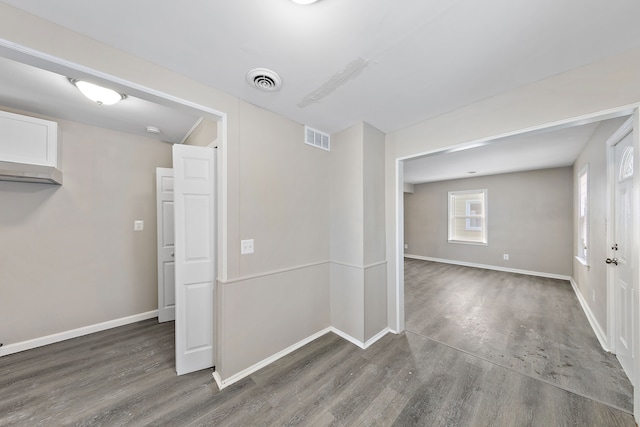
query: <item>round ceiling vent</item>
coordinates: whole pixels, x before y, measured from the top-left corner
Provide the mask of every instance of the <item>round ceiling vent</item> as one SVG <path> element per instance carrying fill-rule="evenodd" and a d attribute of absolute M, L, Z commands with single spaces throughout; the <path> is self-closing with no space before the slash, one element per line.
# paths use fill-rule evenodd
<path fill-rule="evenodd" d="M 282 83 L 281 78 L 274 71 L 263 68 L 257 68 L 252 70 L 247 73 L 247 81 L 252 85 L 261 90 L 266 91 L 275 91 L 279 89 Z"/>

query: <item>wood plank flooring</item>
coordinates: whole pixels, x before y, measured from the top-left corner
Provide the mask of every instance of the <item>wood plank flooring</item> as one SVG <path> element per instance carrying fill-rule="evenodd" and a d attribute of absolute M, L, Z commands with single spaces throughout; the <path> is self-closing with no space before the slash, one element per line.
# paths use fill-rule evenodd
<path fill-rule="evenodd" d="M 522 352 L 541 341 L 546 352 L 558 352 L 561 361 L 565 356 L 551 345 L 556 329 L 566 327 L 534 316 L 504 320 L 497 339 L 489 329 L 475 337 L 471 330 L 482 331 L 478 323 L 488 329 L 493 323 L 478 320 L 492 293 L 484 301 L 472 290 L 463 291 L 481 307 L 474 310 L 458 301 L 459 308 L 477 316 L 472 319 L 441 310 L 441 316 L 450 316 L 439 324 L 427 324 L 440 318 L 437 314 L 426 316 L 424 324 L 413 317 L 433 302 L 433 310 L 446 304 L 455 305 L 445 294 L 422 295 L 409 284 L 433 275 L 457 281 L 457 276 L 438 264 L 420 264 L 409 261 L 406 265 L 407 332 L 399 335 L 387 335 L 365 351 L 333 334 L 328 334 L 222 391 L 218 390 L 208 370 L 178 377 L 174 374 L 173 323 L 157 324 L 153 319 L 0 358 L 0 426 L 47 426 L 70 425 L 85 426 L 156 425 L 179 426 L 270 426 L 275 425 L 334 426 L 634 426 L 633 416 L 621 404 L 630 397 L 614 397 L 609 404 L 606 395 L 590 396 L 593 385 L 570 391 L 565 384 L 577 389 L 581 381 L 557 375 L 554 383 L 550 368 Z M 574 362 L 598 365 L 603 360 L 615 366 L 615 362 L 598 353 L 597 344 L 591 338 L 582 343 L 583 333 L 568 331 L 574 335 L 566 346 L 582 356 Z M 492 274 L 491 281 L 507 286 L 515 280 L 521 286 L 520 279 Z M 558 287 L 556 283 L 539 283 L 534 288 Z M 568 317 L 571 322 L 587 322 L 576 314 Z M 622 395 L 630 391 L 624 384 L 617 386 Z M 620 378 L 610 378 L 608 388 L 616 390 L 613 384 Z M 507 330 L 512 322 L 516 329 L 513 336 Z M 547 302 L 553 306 L 557 297 L 552 295 Z M 592 381 L 597 377 L 585 376 L 582 382 Z M 516 363 L 521 355 L 528 363 Z M 458 334 L 451 322 L 462 328 Z M 519 333 L 521 323 L 528 328 Z M 570 305 L 578 303 L 566 297 Z M 522 323 L 535 318 L 536 323 Z"/>
<path fill-rule="evenodd" d="M 632 387 L 615 356 L 602 350 L 569 282 L 559 280 L 416 260 L 406 260 L 405 265 L 406 321 L 406 329 L 542 381 L 547 382 L 629 412 L 633 412 L 633 394 Z"/>

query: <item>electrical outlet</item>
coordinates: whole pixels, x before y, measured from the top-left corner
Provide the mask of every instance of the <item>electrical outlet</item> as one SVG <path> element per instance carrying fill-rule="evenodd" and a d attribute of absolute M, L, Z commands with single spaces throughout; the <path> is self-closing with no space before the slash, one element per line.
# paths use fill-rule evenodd
<path fill-rule="evenodd" d="M 241 254 L 249 254 L 254 253 L 254 239 L 250 239 L 246 240 L 241 240 Z"/>
<path fill-rule="evenodd" d="M 408 244 L 404 244 L 404 249 L 408 249 L 409 247 L 409 245 Z"/>
<path fill-rule="evenodd" d="M 134 223 L 134 231 L 142 231 L 144 228 L 144 221 L 142 220 L 135 220 Z"/>
<path fill-rule="evenodd" d="M 509 260 L 509 254 L 503 254 L 503 260 Z"/>

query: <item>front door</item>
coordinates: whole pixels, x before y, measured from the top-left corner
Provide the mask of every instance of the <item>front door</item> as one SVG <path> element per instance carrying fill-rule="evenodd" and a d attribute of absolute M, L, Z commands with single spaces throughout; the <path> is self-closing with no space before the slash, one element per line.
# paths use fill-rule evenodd
<path fill-rule="evenodd" d="M 216 218 L 215 213 L 215 171 L 214 152 L 213 148 L 190 146 L 175 144 L 173 149 L 175 228 L 175 267 L 176 309 L 175 337 L 176 345 L 176 370 L 179 375 L 214 366 L 214 303 L 216 246 L 214 243 Z"/>
<path fill-rule="evenodd" d="M 637 289 L 634 288 L 632 276 L 634 267 L 632 253 L 633 197 L 632 185 L 633 169 L 633 159 L 632 132 L 615 145 L 614 150 L 615 165 L 614 176 L 614 243 L 611 249 L 612 257 L 606 261 L 612 265 L 615 294 L 614 300 L 615 312 L 615 345 L 617 357 L 631 382 L 635 384 L 634 353 L 634 337 L 636 332 L 633 319 L 635 318 L 634 307 Z"/>

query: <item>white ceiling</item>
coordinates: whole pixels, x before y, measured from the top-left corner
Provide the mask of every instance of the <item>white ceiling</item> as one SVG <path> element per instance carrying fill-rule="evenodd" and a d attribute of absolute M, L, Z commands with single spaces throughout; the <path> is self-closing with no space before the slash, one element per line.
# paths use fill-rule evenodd
<path fill-rule="evenodd" d="M 68 77 L 8 59 L 0 57 L 0 105 L 20 110 L 84 123 L 148 137 L 167 142 L 180 143 L 200 120 L 200 116 L 171 108 L 128 95 L 126 99 L 114 105 L 99 105 L 87 99 L 69 82 Z M 147 126 L 153 126 L 161 129 L 159 135 L 146 132 Z"/>
<path fill-rule="evenodd" d="M 599 122 L 542 133 L 530 133 L 492 141 L 484 145 L 470 149 L 433 154 L 404 161 L 404 181 L 413 184 L 506 173 L 566 166 L 572 165 L 599 124 Z"/>
<path fill-rule="evenodd" d="M 328 133 L 334 133 L 362 120 L 387 133 L 482 99 L 592 62 L 605 57 L 640 45 L 640 2 L 636 0 L 402 0 L 322 0 L 306 7 L 287 0 L 192 0 L 187 3 L 173 0 L 1 0 L 7 3 L 97 40 L 225 91 L 252 103 Z M 277 71 L 283 79 L 282 89 L 275 93 L 262 93 L 246 84 L 246 73 L 257 66 Z M 298 106 L 309 96 L 320 89 L 328 90 L 323 98 L 304 107 Z M 345 75 L 356 65 L 364 67 L 359 74 Z"/>
<path fill-rule="evenodd" d="M 388 133 L 463 106 L 636 47 L 640 47 L 639 0 L 403 0 L 321 0 L 305 7 L 286 0 L 193 0 L 187 3 L 173 0 L 0 0 L 94 39 L 224 91 L 242 99 L 328 133 L 334 133 L 362 120 Z M 502 165 L 511 165 L 514 160 L 505 158 L 507 152 L 517 155 L 534 141 L 536 154 L 519 157 L 539 160 L 540 167 L 556 166 L 560 141 L 571 140 L 575 143 L 562 152 L 575 153 L 576 140 L 589 132 L 572 128 L 548 143 L 524 137 L 519 150 L 507 150 L 498 144 L 486 148 L 488 159 L 479 161 L 480 152 L 473 153 L 477 165 L 490 165 L 493 159 L 502 159 Z M 271 93 L 261 92 L 246 83 L 246 72 L 259 66 L 277 71 L 284 81 L 281 90 Z M 478 166 L 468 168 L 463 157 L 452 158 L 466 171 L 482 169 Z M 554 150 L 542 154 L 545 146 Z"/>

